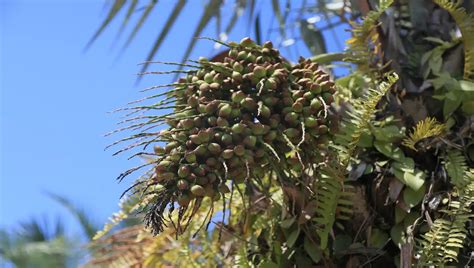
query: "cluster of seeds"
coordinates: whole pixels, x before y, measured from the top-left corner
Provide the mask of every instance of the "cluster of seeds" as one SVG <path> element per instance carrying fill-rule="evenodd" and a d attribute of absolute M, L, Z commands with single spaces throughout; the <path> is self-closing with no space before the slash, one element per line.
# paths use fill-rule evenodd
<path fill-rule="evenodd" d="M 283 59 L 270 41 L 258 47 L 250 38 L 245 38 L 239 43 L 229 43 L 229 51 L 223 62 L 212 62 L 205 59 L 198 60 L 199 68 L 178 81 L 170 92 L 168 98 L 172 98 L 175 104 L 173 116 L 167 117 L 166 122 L 170 127 L 160 133 L 160 139 L 168 141 L 164 147 L 155 146 L 155 152 L 159 160 L 155 168 L 154 183 L 161 185 L 169 192 L 166 201 L 177 202 L 183 208 L 187 207 L 193 199 L 207 197 L 216 200 L 229 191 L 230 183 L 241 183 L 247 180 L 262 177 L 275 166 L 281 166 L 299 173 L 304 167 L 305 163 L 310 163 L 313 155 L 317 155 L 317 143 L 328 131 L 327 110 L 332 101 L 335 88 L 328 75 L 309 60 L 300 59 L 299 63 L 293 66 Z"/>

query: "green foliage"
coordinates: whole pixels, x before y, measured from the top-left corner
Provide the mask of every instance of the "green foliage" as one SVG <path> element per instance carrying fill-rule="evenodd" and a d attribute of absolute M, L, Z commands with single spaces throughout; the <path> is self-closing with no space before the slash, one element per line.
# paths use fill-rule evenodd
<path fill-rule="evenodd" d="M 174 145 L 163 148 L 157 146 L 148 164 L 155 165 L 165 159 L 167 164 L 151 170 L 145 191 L 137 191 L 151 199 L 137 201 L 133 207 L 117 217 L 117 221 L 141 207 L 161 217 L 160 235 L 155 238 L 138 226 L 131 237 L 117 231 L 96 240 L 107 253 L 97 253 L 96 263 L 105 264 L 112 259 L 155 266 L 176 265 L 190 268 L 198 265 L 247 267 L 374 266 L 394 265 L 399 260 L 402 267 L 432 265 L 439 266 L 466 263 L 461 257 L 466 255 L 472 235 L 465 226 L 473 217 L 474 191 L 472 159 L 465 161 L 471 143 L 473 90 L 472 77 L 472 17 L 457 5 L 446 0 L 436 0 L 438 4 L 450 12 L 462 33 L 465 53 L 464 78 L 450 69 L 462 70 L 463 61 L 457 58 L 461 42 L 453 34 L 455 27 L 446 12 L 436 5 L 422 5 L 404 1 L 380 1 L 375 11 L 364 5 L 365 1 L 351 1 L 352 13 L 343 13 L 350 7 L 335 8 L 346 18 L 357 19 L 356 10 L 366 16 L 360 24 L 353 23 L 353 35 L 345 52 L 314 55 L 312 62 L 302 60 L 295 65 L 285 61 L 282 66 L 290 75 L 277 81 L 259 80 L 265 72 L 272 73 L 273 58 L 268 55 L 272 51 L 247 41 L 224 43 L 225 33 L 216 43 L 229 49 L 223 63 L 205 59 L 177 65 L 191 70 L 152 73 L 181 73 L 188 76 L 175 83 L 151 88 L 172 87 L 170 91 L 153 95 L 148 100 L 164 98 L 154 105 L 131 107 L 137 111 L 174 108 L 174 112 L 166 115 L 139 117 L 145 122 L 132 125 L 131 129 L 145 129 L 129 139 L 145 138 L 129 148 L 163 142 Z M 214 128 L 210 123 L 204 127 L 231 132 L 231 139 L 239 140 L 242 124 L 255 121 L 235 99 L 229 99 L 237 89 L 256 95 L 256 116 L 259 123 L 270 124 L 262 114 L 268 113 L 265 104 L 287 102 L 291 107 L 270 106 L 270 114 L 282 115 L 276 135 L 257 137 L 256 142 L 248 139 L 247 143 L 257 147 L 234 151 L 236 144 L 229 145 L 233 152 L 247 153 L 259 161 L 256 151 L 266 159 L 261 170 L 250 162 L 233 168 L 223 159 L 223 167 L 208 165 L 207 159 L 220 157 L 203 154 L 201 158 L 187 157 L 202 143 L 196 135 L 209 115 L 237 121 Z M 198 160 L 198 175 L 211 171 L 218 173 L 221 189 L 203 182 L 188 192 L 189 183 L 174 183 L 174 171 L 181 165 L 191 165 Z M 297 17 L 301 38 L 313 54 L 326 51 L 324 36 L 310 19 Z M 283 41 L 293 42 L 287 23 L 292 15 L 291 2 L 271 1 L 271 10 Z M 316 63 L 325 64 L 342 60 L 351 64 L 350 74 L 335 79 L 336 92 Z M 213 19 L 220 26 L 222 2 L 210 0 L 195 31 L 198 35 Z M 236 11 L 248 10 L 255 25 L 257 40 L 261 40 L 262 26 L 255 1 L 238 1 L 234 7 Z M 316 108 L 320 109 L 315 118 L 296 125 L 294 120 Z M 210 96 L 219 102 L 217 115 L 212 106 L 196 108 Z M 147 128 L 166 124 L 172 125 L 168 132 L 147 133 Z M 317 98 L 318 84 L 331 86 L 330 94 Z M 224 32 L 229 33 L 242 13 L 234 12 Z M 221 194 L 203 197 L 202 185 Z M 319 4 L 311 11 L 318 15 L 322 6 L 333 16 L 328 5 Z M 314 100 L 314 107 L 304 110 L 304 98 Z M 135 241 L 119 250 L 112 247 L 125 241 Z M 172 15 L 171 26 L 179 11 L 179 1 Z M 184 167 L 178 175 L 182 179 L 189 175 Z M 223 218 L 213 217 L 215 211 L 222 211 Z M 291 132 L 280 126 L 292 123 Z M 217 226 L 205 232 L 208 223 Z M 309 8 L 302 3 L 301 15 Z M 189 193 L 191 201 L 180 198 Z M 245 173 L 243 180 L 233 179 Z M 177 214 L 175 208 L 176 202 L 180 205 Z M 179 234 L 182 240 L 171 239 Z M 193 50 L 190 44 L 185 54 Z M 295 89 L 289 95 L 286 88 Z M 209 150 L 218 151 L 214 144 Z"/>
<path fill-rule="evenodd" d="M 469 80 L 474 80 L 474 18 L 472 14 L 468 14 L 464 8 L 460 6 L 461 1 L 443 0 L 434 0 L 435 4 L 436 3 L 448 11 L 454 19 L 461 32 L 463 40 L 464 46 L 465 55 L 464 57 L 465 61 L 464 68 L 464 79 Z"/>
<path fill-rule="evenodd" d="M 451 150 L 447 152 L 445 162 L 444 164 L 447 172 L 451 180 L 451 183 L 460 189 L 464 188 L 467 184 L 471 183 L 472 177 L 469 173 L 468 167 L 466 163 L 465 157 L 463 156 L 461 151 L 457 150 Z"/>
<path fill-rule="evenodd" d="M 377 110 L 377 105 L 382 98 L 387 92 L 396 82 L 398 79 L 398 75 L 394 73 L 386 75 L 387 81 L 381 81 L 377 89 L 369 89 L 366 95 L 361 98 L 356 98 L 351 101 L 352 109 L 347 114 L 343 120 L 342 127 L 345 133 L 337 135 L 338 140 L 337 141 L 336 149 L 338 149 L 340 159 L 343 165 L 348 165 L 350 159 L 353 155 L 364 131 L 369 127 L 371 121 Z"/>
<path fill-rule="evenodd" d="M 378 21 L 380 17 L 393 2 L 393 0 L 381 0 L 378 8 L 369 12 L 363 19 L 362 23 L 358 24 L 353 23 L 352 27 L 353 37 L 346 41 L 349 47 L 347 50 L 350 53 L 346 60 L 359 64 L 360 68 L 364 71 L 368 71 L 370 63 L 373 63 L 373 59 L 380 50 L 379 36 L 377 32 Z"/>
<path fill-rule="evenodd" d="M 464 190 L 455 189 L 452 193 L 454 200 L 450 201 L 447 209 L 441 211 L 444 216 L 435 220 L 428 233 L 423 234 L 419 243 L 420 255 L 419 266 L 432 265 L 443 266 L 448 263 L 457 262 L 459 250 L 463 248 L 467 234 L 466 224 L 474 217 L 471 207 L 474 202 L 474 181 L 471 181 Z"/>

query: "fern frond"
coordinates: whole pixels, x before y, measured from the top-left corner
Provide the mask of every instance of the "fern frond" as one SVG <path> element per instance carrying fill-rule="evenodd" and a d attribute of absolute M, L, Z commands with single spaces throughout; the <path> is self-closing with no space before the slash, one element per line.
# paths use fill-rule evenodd
<path fill-rule="evenodd" d="M 337 152 L 337 157 L 332 157 L 337 160 L 321 168 L 317 189 L 317 196 L 318 206 L 316 210 L 317 216 L 315 220 L 319 227 L 317 230 L 320 240 L 322 249 L 327 248 L 329 234 L 338 218 L 343 219 L 348 217 L 342 213 L 350 214 L 351 210 L 350 205 L 350 192 L 347 192 L 344 183 L 347 173 L 346 169 L 356 149 L 357 145 L 364 130 L 368 128 L 375 113 L 377 104 L 390 88 L 398 79 L 397 73 L 391 73 L 386 76 L 387 80 L 380 83 L 377 89 L 370 89 L 365 97 L 358 99 L 354 99 L 352 103 L 353 110 L 347 113 L 343 123 L 344 133 L 337 136 L 337 142 L 333 147 Z"/>
<path fill-rule="evenodd" d="M 465 170 L 462 181 L 467 183 L 460 187 L 455 187 L 451 193 L 452 200 L 449 204 L 447 209 L 441 210 L 443 216 L 435 220 L 429 231 L 422 236 L 419 242 L 419 266 L 434 265 L 443 267 L 446 263 L 457 262 L 457 257 L 460 249 L 464 248 L 464 243 L 468 232 L 466 228 L 466 223 L 470 221 L 474 216 L 471 206 L 474 205 L 474 178 L 472 170 Z M 459 155 L 454 155 L 454 161 L 461 161 Z M 459 176 L 458 172 L 462 169 L 456 168 L 455 176 Z M 450 173 L 453 174 L 452 168 Z"/>
<path fill-rule="evenodd" d="M 464 80 L 474 80 L 474 17 L 472 14 L 468 14 L 464 8 L 460 6 L 463 1 L 439 0 L 434 0 L 434 2 L 449 12 L 455 21 L 462 35 L 463 42 L 464 46 L 465 57 L 464 70 Z"/>
<path fill-rule="evenodd" d="M 444 125 L 438 122 L 433 118 L 429 117 L 425 119 L 420 121 L 419 121 L 407 138 L 405 138 L 402 142 L 403 145 L 417 152 L 416 146 L 415 148 L 416 143 L 424 139 L 431 137 L 435 137 L 441 135 L 445 129 Z"/>
<path fill-rule="evenodd" d="M 468 173 L 468 169 L 465 158 L 460 151 L 456 150 L 451 150 L 447 152 L 447 153 L 444 165 L 449 176 L 452 184 L 459 188 L 463 188 L 469 182 L 469 178 L 465 175 Z"/>
<path fill-rule="evenodd" d="M 357 63 L 361 65 L 368 65 L 372 56 L 377 53 L 371 53 L 374 51 L 378 51 L 379 47 L 378 35 L 376 28 L 378 25 L 378 20 L 385 11 L 393 2 L 393 0 L 386 0 L 384 1 L 380 1 L 380 6 L 375 10 L 370 11 L 363 19 L 363 22 L 359 24 L 353 23 L 353 37 L 347 40 L 349 56 L 345 60 Z"/>
<path fill-rule="evenodd" d="M 343 125 L 344 133 L 339 135 L 338 138 L 336 147 L 340 154 L 340 158 L 343 165 L 347 166 L 351 157 L 355 150 L 362 134 L 369 126 L 371 120 L 375 114 L 377 105 L 382 98 L 387 92 L 396 82 L 399 76 L 395 73 L 391 73 L 386 76 L 387 80 L 380 83 L 377 89 L 369 89 L 367 93 L 363 98 L 355 99 L 351 102 L 353 109 L 347 113 L 345 119 L 343 119 Z"/>
<path fill-rule="evenodd" d="M 338 207 L 338 203 L 343 191 L 344 174 L 338 170 L 330 166 L 326 166 L 321 169 L 318 184 L 318 205 L 316 209 L 317 216 L 314 220 L 319 228 L 317 228 L 317 232 L 320 239 L 321 249 L 326 249 L 328 242 L 328 238 L 336 220 L 336 212 Z"/>

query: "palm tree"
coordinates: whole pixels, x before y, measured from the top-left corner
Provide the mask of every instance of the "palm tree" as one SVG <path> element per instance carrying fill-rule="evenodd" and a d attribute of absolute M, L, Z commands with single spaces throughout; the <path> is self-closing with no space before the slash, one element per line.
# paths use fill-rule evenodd
<path fill-rule="evenodd" d="M 149 211 L 144 221 L 154 232 L 163 232 L 155 238 L 139 228 L 124 230 L 96 242 L 104 249 L 107 264 L 119 259 L 124 251 L 135 265 L 150 264 L 172 265 L 177 262 L 190 266 L 207 261 L 223 266 L 233 264 L 249 267 L 317 266 L 338 267 L 388 266 L 393 267 L 464 265 L 472 264 L 474 201 L 474 108 L 474 3 L 470 1 L 430 0 L 411 1 L 401 0 L 376 0 L 292 1 L 232 1 L 209 0 L 204 7 L 190 42 L 181 59 L 178 72 L 184 67 L 190 67 L 191 82 L 181 79 L 169 93 L 165 102 L 174 97 L 183 103 L 188 103 L 175 92 L 188 86 L 190 91 L 203 79 L 200 75 L 213 72 L 238 82 L 240 75 L 231 76 L 233 65 L 211 64 L 205 59 L 184 65 L 203 30 L 214 21 L 220 33 L 212 40 L 223 46 L 236 23 L 246 15 L 248 25 L 254 28 L 256 44 L 264 44 L 261 32 L 275 32 L 277 46 L 294 50 L 293 55 L 303 43 L 313 55 L 310 60 L 328 70 L 342 62 L 346 74 L 331 73 L 336 89 L 336 103 L 327 108 L 332 122 L 329 141 L 315 150 L 326 157 L 310 175 L 317 178 L 301 185 L 300 179 L 289 185 L 277 183 L 279 163 L 273 165 L 263 178 L 275 178 L 266 189 L 260 181 L 232 182 L 233 192 L 222 194 L 223 207 L 197 199 L 192 203 L 187 199 L 177 199 L 187 193 L 187 182 L 176 183 L 178 177 L 195 182 L 184 175 L 175 175 L 173 168 L 163 167 L 171 161 L 163 148 L 157 147 L 154 153 L 142 153 L 158 157 L 156 168 L 137 181 L 129 198 L 130 203 L 114 221 L 118 222 L 134 211 Z M 193 240 L 189 231 L 182 234 L 187 243 L 173 243 L 170 237 L 181 233 L 181 228 L 165 228 L 159 220 L 165 217 L 165 208 L 174 211 L 174 198 L 180 201 L 180 213 L 193 203 L 192 217 L 207 219 L 207 214 L 201 215 L 196 207 L 226 211 L 231 207 L 234 217 L 221 220 L 212 219 L 218 228 L 201 236 L 199 241 Z M 138 21 L 125 43 L 126 48 L 159 3 L 151 0 L 141 9 L 139 1 L 114 0 L 106 18 L 89 44 L 93 43 L 106 27 L 125 9 L 121 32 L 135 14 L 139 14 Z M 142 70 L 146 71 L 188 1 L 177 1 L 148 55 Z M 348 48 L 329 54 L 325 45 L 328 37 L 341 24 L 350 25 L 353 35 L 346 42 Z M 270 47 L 268 43 L 263 48 L 244 38 L 240 43 L 226 44 L 229 50 L 222 53 L 233 64 L 235 59 L 247 64 L 255 62 L 244 57 L 235 57 L 235 51 L 245 54 L 248 47 L 261 51 Z M 151 137 L 149 141 L 140 140 L 137 144 L 148 146 L 167 134 L 183 131 L 170 120 L 170 132 L 156 134 L 140 132 L 135 137 Z M 262 12 L 271 12 L 276 24 L 268 29 L 261 29 Z M 305 166 L 312 165 L 294 157 L 294 152 L 279 155 L 273 147 L 270 154 L 279 159 L 287 157 Z M 221 10 L 232 5 L 235 13 L 226 20 L 221 17 Z M 155 115 L 154 119 L 137 126 L 154 127 L 162 119 Z M 159 183 L 160 169 L 166 169 L 168 178 Z M 200 223 L 191 223 L 189 229 L 201 230 Z M 149 112 L 150 106 L 138 106 L 139 111 Z M 326 22 L 326 27 L 316 23 L 318 17 Z M 114 247 L 127 241 L 134 241 L 123 247 Z M 225 57 L 216 57 L 210 62 L 216 62 Z M 185 118 L 174 114 L 176 121 Z M 241 202 L 232 196 L 242 196 Z M 246 208 L 244 199 L 252 206 Z M 222 71 L 222 66 L 232 69 Z"/>
<path fill-rule="evenodd" d="M 65 233 L 65 225 L 59 218 L 54 222 L 48 221 L 47 218 L 37 219 L 30 219 L 29 221 L 19 224 L 17 229 L 8 231 L 4 230 L 0 230 L 0 256 L 3 261 L 10 263 L 19 268 L 29 268 L 76 267 L 87 258 L 88 253 L 84 244 L 90 240 L 97 231 L 97 227 L 92 222 L 89 216 L 81 209 L 74 205 L 71 201 L 64 197 L 56 194 L 48 193 L 51 198 L 68 209 L 77 220 L 84 233 L 85 241 L 79 237 L 73 237 Z"/>

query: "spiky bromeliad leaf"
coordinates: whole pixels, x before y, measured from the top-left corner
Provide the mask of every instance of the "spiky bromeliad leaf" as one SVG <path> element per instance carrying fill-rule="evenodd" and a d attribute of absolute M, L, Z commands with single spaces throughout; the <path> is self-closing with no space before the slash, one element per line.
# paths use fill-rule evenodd
<path fill-rule="evenodd" d="M 434 0 L 434 2 L 440 6 L 448 11 L 454 19 L 462 35 L 464 46 L 465 57 L 464 68 L 464 79 L 469 80 L 474 80 L 474 18 L 472 14 L 468 14 L 464 8 L 460 6 L 463 1 L 439 0 Z"/>
<path fill-rule="evenodd" d="M 419 121 L 413 129 L 412 133 L 410 133 L 408 137 L 403 140 L 402 144 L 407 147 L 417 152 L 416 146 L 415 148 L 416 143 L 424 139 L 431 137 L 435 137 L 441 135 L 445 129 L 444 125 L 438 122 L 433 118 L 429 117 L 425 119 L 420 121 Z"/>

